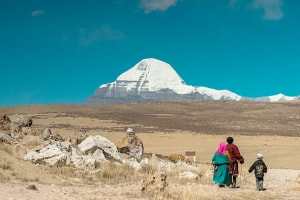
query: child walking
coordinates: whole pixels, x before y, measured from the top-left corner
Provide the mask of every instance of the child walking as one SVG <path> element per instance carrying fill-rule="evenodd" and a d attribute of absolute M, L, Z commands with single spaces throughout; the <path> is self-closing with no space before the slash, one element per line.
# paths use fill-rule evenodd
<path fill-rule="evenodd" d="M 261 154 L 257 154 L 257 159 L 251 166 L 248 171 L 250 173 L 254 170 L 255 175 L 256 179 L 256 189 L 259 191 L 266 190 L 263 187 L 264 173 L 267 173 L 267 167 L 263 160 L 263 155 Z"/>

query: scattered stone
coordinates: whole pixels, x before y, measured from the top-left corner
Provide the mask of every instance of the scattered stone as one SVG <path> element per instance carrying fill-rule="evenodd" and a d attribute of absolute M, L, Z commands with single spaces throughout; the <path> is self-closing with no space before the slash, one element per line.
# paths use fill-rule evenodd
<path fill-rule="evenodd" d="M 52 135 L 51 138 L 51 139 L 55 141 L 59 141 L 64 142 L 65 140 L 64 139 L 60 134 L 56 133 Z"/>
<path fill-rule="evenodd" d="M 175 164 L 177 168 L 180 168 L 186 170 L 193 171 L 199 173 L 201 173 L 201 169 L 198 167 L 185 162 L 186 161 L 179 161 Z"/>
<path fill-rule="evenodd" d="M 168 160 L 163 159 L 159 156 L 155 155 L 157 154 L 152 154 L 152 156 L 150 160 L 149 159 L 149 164 L 153 166 L 155 166 L 155 168 L 157 168 L 161 171 L 165 171 L 169 172 L 173 170 L 176 166 L 173 162 L 171 162 Z"/>
<path fill-rule="evenodd" d="M 142 180 L 140 185 L 141 191 L 146 191 L 158 189 L 160 191 L 164 191 L 164 190 L 167 185 L 166 178 L 167 180 L 167 174 L 165 173 L 156 173 L 156 174 L 147 178 L 143 180 Z"/>
<path fill-rule="evenodd" d="M 179 179 L 192 179 L 197 180 L 199 177 L 199 175 L 195 173 L 191 172 L 181 172 L 183 173 L 179 173 Z"/>
<path fill-rule="evenodd" d="M 22 127 L 21 129 L 21 133 L 24 135 L 31 135 L 32 134 L 32 130 L 31 127 Z"/>
<path fill-rule="evenodd" d="M 25 189 L 34 190 L 38 190 L 36 186 L 34 185 L 30 185 Z"/>
<path fill-rule="evenodd" d="M 3 143 L 11 144 L 13 140 L 13 138 L 8 134 L 4 132 L 3 133 L 0 129 L 0 142 L 5 142 Z"/>
<path fill-rule="evenodd" d="M 173 162 L 174 163 L 176 163 L 180 161 L 187 162 L 185 163 L 191 164 L 191 161 L 187 158 L 184 156 L 180 154 L 172 154 L 169 156 L 169 160 Z"/>
<path fill-rule="evenodd" d="M 42 135 L 42 139 L 45 140 L 47 140 L 51 138 L 52 137 L 52 133 L 50 128 L 46 128 L 43 133 Z"/>

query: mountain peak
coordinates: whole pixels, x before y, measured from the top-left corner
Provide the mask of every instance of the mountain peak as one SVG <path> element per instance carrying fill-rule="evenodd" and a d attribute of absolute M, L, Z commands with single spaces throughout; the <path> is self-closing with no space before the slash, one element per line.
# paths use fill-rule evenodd
<path fill-rule="evenodd" d="M 177 73 L 172 66 L 164 62 L 157 59 L 152 58 L 148 58 L 140 61 L 133 67 L 119 76 L 116 81 L 120 84 L 123 85 L 129 82 L 133 83 L 128 85 L 128 89 L 137 88 L 139 92 L 140 90 L 155 91 L 163 89 L 170 89 L 176 92 L 182 93 L 181 90 L 186 86 L 183 80 Z"/>
<path fill-rule="evenodd" d="M 197 100 L 224 100 L 247 101 L 267 102 L 299 99 L 300 97 L 289 97 L 282 94 L 278 94 L 273 96 L 254 98 L 243 97 L 228 90 L 218 90 L 201 86 L 195 86 L 187 85 L 170 64 L 167 63 L 154 58 L 147 58 L 140 61 L 134 66 L 117 77 L 117 78 L 114 82 L 103 84 L 96 90 L 95 94 L 86 100 L 86 103 L 91 105 L 102 104 L 122 103 L 127 102 L 159 101 Z"/>

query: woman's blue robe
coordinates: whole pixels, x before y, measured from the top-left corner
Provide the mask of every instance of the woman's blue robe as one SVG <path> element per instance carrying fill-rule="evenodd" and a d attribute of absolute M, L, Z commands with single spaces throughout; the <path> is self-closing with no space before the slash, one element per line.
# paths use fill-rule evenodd
<path fill-rule="evenodd" d="M 215 183 L 216 184 L 226 184 L 228 187 L 230 184 L 230 172 L 228 166 L 230 164 L 227 156 L 223 154 L 219 154 L 216 152 L 213 157 L 212 160 L 212 164 L 214 165 L 214 169 L 213 180 Z"/>

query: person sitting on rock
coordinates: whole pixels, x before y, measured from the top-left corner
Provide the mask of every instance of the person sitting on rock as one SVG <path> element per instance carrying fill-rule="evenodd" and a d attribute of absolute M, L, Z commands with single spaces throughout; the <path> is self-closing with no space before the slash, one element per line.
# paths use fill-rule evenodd
<path fill-rule="evenodd" d="M 141 160 L 144 156 L 144 149 L 143 142 L 137 137 L 135 132 L 132 128 L 128 128 L 126 132 L 126 137 L 125 137 L 119 142 L 116 145 L 117 148 L 120 153 L 128 155 L 128 158 L 133 158 L 137 160 L 137 161 L 141 161 Z"/>
<path fill-rule="evenodd" d="M 132 137 L 136 135 L 136 134 L 133 130 L 132 128 L 128 128 L 126 132 L 126 136 L 131 136 Z"/>

